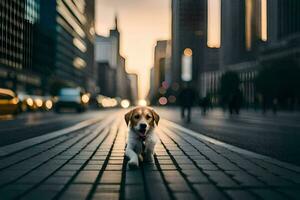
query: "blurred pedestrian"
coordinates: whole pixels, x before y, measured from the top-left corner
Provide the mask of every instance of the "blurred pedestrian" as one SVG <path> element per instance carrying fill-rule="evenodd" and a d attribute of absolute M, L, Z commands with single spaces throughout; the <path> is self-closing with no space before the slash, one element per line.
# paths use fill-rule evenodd
<path fill-rule="evenodd" d="M 184 119 L 185 117 L 185 111 L 187 111 L 187 121 L 188 123 L 191 122 L 191 113 L 192 107 L 195 101 L 196 97 L 196 93 L 192 87 L 190 87 L 186 82 L 183 86 L 183 87 L 179 94 L 179 102 L 181 109 L 181 118 Z"/>
<path fill-rule="evenodd" d="M 272 110 L 274 115 L 278 114 L 277 113 L 278 102 L 277 98 L 274 98 L 272 104 Z"/>
<path fill-rule="evenodd" d="M 242 105 L 242 95 L 240 91 L 238 91 L 234 93 L 231 97 L 229 101 L 228 107 L 229 107 L 230 114 L 233 114 L 235 112 L 237 114 L 239 114 L 240 109 Z"/>
<path fill-rule="evenodd" d="M 208 96 L 207 96 L 203 98 L 202 98 L 200 107 L 201 105 L 202 108 L 202 114 L 205 115 L 206 115 L 207 110 L 210 104 L 210 100 Z"/>
<path fill-rule="evenodd" d="M 254 110 L 257 111 L 259 107 L 259 97 L 256 95 L 255 94 L 254 101 Z"/>

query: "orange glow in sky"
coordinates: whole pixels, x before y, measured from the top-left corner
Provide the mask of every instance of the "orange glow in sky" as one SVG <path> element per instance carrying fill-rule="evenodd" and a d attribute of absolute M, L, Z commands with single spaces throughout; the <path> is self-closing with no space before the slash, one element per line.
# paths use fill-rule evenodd
<path fill-rule="evenodd" d="M 121 32 L 121 55 L 126 58 L 127 72 L 136 73 L 139 75 L 138 87 L 139 85 L 139 98 L 145 98 L 148 93 L 150 84 L 150 70 L 153 66 L 154 60 L 154 48 L 157 40 L 171 39 L 171 19 L 170 0 L 96 0 L 96 30 L 97 34 L 107 36 L 110 29 L 114 28 L 114 18 L 116 13 L 118 16 L 119 31 Z"/>
<path fill-rule="evenodd" d="M 221 44 L 221 0 L 208 0 L 208 31 L 207 46 L 211 48 L 220 48 Z"/>

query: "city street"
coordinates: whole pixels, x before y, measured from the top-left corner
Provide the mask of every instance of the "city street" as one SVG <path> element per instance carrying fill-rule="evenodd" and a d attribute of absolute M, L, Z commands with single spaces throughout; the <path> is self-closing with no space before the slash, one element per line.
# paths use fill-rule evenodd
<path fill-rule="evenodd" d="M 299 143 L 300 139 L 300 113 L 298 112 L 290 113 L 292 112 L 280 112 L 275 115 L 270 111 L 264 115 L 259 111 L 255 112 L 252 110 L 249 111 L 243 110 L 240 115 L 234 115 L 230 116 L 228 112 L 224 113 L 221 109 L 216 109 L 211 112 L 208 112 L 206 116 L 203 116 L 199 108 L 195 108 L 192 113 L 192 124 L 187 124 L 182 121 L 180 117 L 180 111 L 179 107 L 174 109 L 158 109 L 162 116 L 170 120 L 200 133 L 233 145 L 265 155 L 277 158 L 281 160 L 291 162 L 300 165 Z"/>
<path fill-rule="evenodd" d="M 92 111 L 82 114 L 66 113 L 62 114 L 46 113 L 34 113 L 21 115 L 15 119 L 1 121 L 0 174 L 0 199 L 300 199 L 300 170 L 298 166 L 280 161 L 285 159 L 281 155 L 293 155 L 292 151 L 288 153 L 277 152 L 290 145 L 289 150 L 293 149 L 292 134 L 296 135 L 299 126 L 296 122 L 298 114 L 287 114 L 283 113 L 276 116 L 263 117 L 260 113 L 244 112 L 239 116 L 229 117 L 216 110 L 204 117 L 195 109 L 191 124 L 187 125 L 179 121 L 179 110 L 167 108 L 157 108 L 158 113 L 162 116 L 157 131 L 160 141 L 156 147 L 155 162 L 151 164 L 143 164 L 140 169 L 131 170 L 126 167 L 126 161 L 124 154 L 126 144 L 127 130 L 123 117 L 126 110 L 118 110 Z M 263 136 L 264 142 L 259 136 L 263 129 L 269 131 Z M 6 137 L 9 132 L 11 139 L 2 142 Z M 273 147 L 268 146 L 267 139 L 272 141 Z M 297 157 L 291 156 L 293 162 L 297 163 Z M 273 153 L 266 150 L 272 148 Z M 268 157 L 261 154 L 272 155 Z M 279 159 L 274 159 L 276 154 Z"/>
<path fill-rule="evenodd" d="M 265 0 L 69 0 L 0 0 L 0 200 L 90 200 L 94 199 L 107 200 L 224 200 L 300 200 L 300 11 L 300 0 L 269 1 Z M 181 108 L 188 112 L 184 115 Z M 133 109 L 136 105 L 142 108 Z"/>
<path fill-rule="evenodd" d="M 44 112 L 24 113 L 14 118 L 8 117 L 2 121 L 0 117 L 0 146 L 6 145 L 27 139 L 33 137 L 39 136 L 48 133 L 71 126 L 81 122 L 87 120 L 94 118 L 94 120 L 100 119 L 104 117 L 112 111 L 108 110 L 107 111 L 97 112 L 93 111 L 79 114 L 72 112 L 66 112 L 62 114 L 58 114 L 51 112 Z"/>

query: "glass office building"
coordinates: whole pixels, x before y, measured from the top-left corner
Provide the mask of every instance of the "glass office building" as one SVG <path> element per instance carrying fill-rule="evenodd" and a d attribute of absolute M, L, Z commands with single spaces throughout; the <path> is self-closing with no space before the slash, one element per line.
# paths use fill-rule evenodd
<path fill-rule="evenodd" d="M 0 87 L 10 88 L 16 90 L 33 90 L 40 87 L 40 80 L 37 74 L 32 73 L 33 38 L 34 27 L 38 20 L 38 9 L 39 5 L 37 0 L 1 0 L 0 3 Z"/>
<path fill-rule="evenodd" d="M 51 84 L 58 83 L 69 86 L 79 86 L 87 89 L 87 77 L 89 69 L 93 67 L 93 54 L 94 36 L 94 7 L 93 0 L 89 1 L 81 0 L 57 0 L 55 1 L 41 1 L 41 9 L 40 30 L 44 36 L 43 37 L 41 43 L 42 48 L 48 53 L 44 59 L 48 63 L 38 62 L 44 65 L 49 71 L 47 79 L 48 80 L 46 85 L 51 88 Z M 43 40 L 43 38 L 48 38 L 47 40 Z M 92 7 L 87 5 L 92 4 Z"/>

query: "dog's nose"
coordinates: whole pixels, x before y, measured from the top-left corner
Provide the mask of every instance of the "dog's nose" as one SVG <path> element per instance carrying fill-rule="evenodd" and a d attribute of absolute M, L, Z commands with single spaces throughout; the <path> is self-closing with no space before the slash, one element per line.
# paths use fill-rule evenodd
<path fill-rule="evenodd" d="M 143 124 L 145 123 L 141 124 L 140 125 L 141 130 L 142 129 L 146 129 L 147 125 L 148 124 Z"/>

